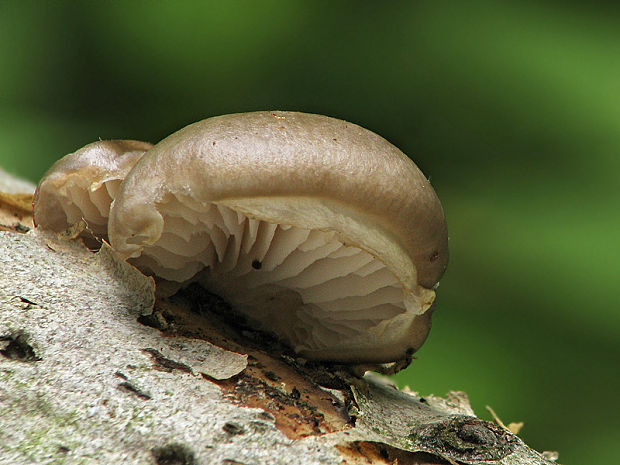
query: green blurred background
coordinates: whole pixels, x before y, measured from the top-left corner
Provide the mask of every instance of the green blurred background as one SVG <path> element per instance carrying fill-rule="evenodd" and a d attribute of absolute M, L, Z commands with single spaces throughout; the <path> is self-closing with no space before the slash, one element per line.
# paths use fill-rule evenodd
<path fill-rule="evenodd" d="M 0 1 L 0 167 L 36 181 L 55 159 L 99 138 L 133 138 L 155 142 L 188 123 L 213 115 L 263 109 L 287 109 L 326 114 L 355 122 L 385 136 L 413 158 L 430 179 L 444 205 L 450 229 L 451 263 L 441 285 L 432 334 L 414 364 L 396 377 L 398 382 L 424 394 L 444 395 L 450 389 L 467 391 L 479 416 L 490 418 L 484 407 L 490 404 L 504 421 L 526 421 L 521 436 L 538 450 L 559 450 L 564 465 L 617 463 L 620 434 L 618 394 L 620 390 L 620 216 L 620 8 L 599 2 L 412 1 L 408 2 L 295 1 L 247 1 L 220 2 L 56 2 Z"/>

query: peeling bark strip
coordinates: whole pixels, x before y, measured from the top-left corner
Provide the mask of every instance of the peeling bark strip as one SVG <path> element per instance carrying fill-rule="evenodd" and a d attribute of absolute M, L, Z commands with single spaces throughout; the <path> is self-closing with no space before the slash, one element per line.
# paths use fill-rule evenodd
<path fill-rule="evenodd" d="M 270 338 L 222 320 L 209 309 L 223 304 L 192 289 L 157 304 L 155 319 L 161 330 L 139 323 L 154 308 L 153 282 L 125 263 L 117 261 L 105 246 L 95 255 L 79 243 L 32 231 L 26 234 L 0 230 L 0 464 L 64 463 L 69 465 L 94 461 L 113 465 L 214 464 L 359 464 L 363 463 L 433 465 L 443 464 L 548 465 L 553 463 L 526 446 L 520 439 L 496 426 L 475 418 L 463 395 L 453 394 L 445 400 L 426 395 L 424 399 L 395 389 L 374 376 L 357 377 L 343 366 L 310 363 L 295 357 Z"/>
<path fill-rule="evenodd" d="M 120 383 L 119 383 L 118 387 L 122 390 L 125 390 L 129 392 L 134 394 L 141 399 L 145 400 L 149 400 L 152 399 L 151 395 L 145 392 L 139 388 L 129 382 L 125 381 Z"/>
<path fill-rule="evenodd" d="M 10 193 L 0 192 L 0 230 L 11 231 L 22 233 L 28 232 L 33 227 L 32 202 L 33 198 L 31 194 L 15 193 Z"/>

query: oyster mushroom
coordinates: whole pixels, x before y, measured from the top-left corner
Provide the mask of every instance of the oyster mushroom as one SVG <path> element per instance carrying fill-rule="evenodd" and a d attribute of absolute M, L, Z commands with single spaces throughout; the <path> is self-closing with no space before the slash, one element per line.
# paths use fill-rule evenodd
<path fill-rule="evenodd" d="M 324 116 L 291 112 L 259 112 L 215 117 L 185 127 L 154 146 L 136 164 L 121 185 L 109 215 L 109 236 L 112 248 L 146 272 L 179 284 L 196 281 L 227 300 L 255 326 L 275 334 L 306 358 L 355 363 L 362 362 L 383 363 L 402 359 L 422 345 L 430 328 L 430 315 L 437 284 L 448 261 L 447 232 L 443 211 L 434 191 L 416 165 L 393 145 L 377 135 L 354 124 Z"/>
<path fill-rule="evenodd" d="M 92 242 L 93 237 L 107 239 L 107 226 L 110 206 L 122 181 L 137 161 L 152 145 L 145 142 L 129 140 L 107 140 L 94 142 L 62 158 L 50 168 L 39 183 L 34 196 L 34 221 L 36 226 L 60 232 L 68 229 L 83 220 L 91 235 L 83 234 L 87 242 Z"/>

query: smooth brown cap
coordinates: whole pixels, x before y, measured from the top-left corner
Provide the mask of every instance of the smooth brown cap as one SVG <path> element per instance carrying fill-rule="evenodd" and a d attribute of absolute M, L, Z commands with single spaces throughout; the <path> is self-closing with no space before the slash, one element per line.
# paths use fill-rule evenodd
<path fill-rule="evenodd" d="M 109 215 L 109 208 L 117 187 L 137 161 L 153 144 L 131 140 L 105 140 L 89 144 L 57 161 L 45 174 L 36 189 L 33 202 L 34 210 L 34 219 L 36 226 L 57 231 L 63 231 L 82 218 L 87 221 L 94 232 L 103 236 L 107 234 L 107 219 Z M 104 186 L 114 180 L 114 189 Z"/>
<path fill-rule="evenodd" d="M 125 257 L 139 255 L 143 246 L 154 243 L 160 235 L 163 222 L 155 206 L 167 192 L 181 193 L 201 202 L 218 202 L 258 219 L 301 227 L 338 231 L 344 242 L 367 250 L 386 264 L 401 281 L 404 287 L 413 291 L 418 285 L 432 290 L 445 270 L 448 260 L 447 229 L 442 207 L 433 189 L 416 165 L 396 147 L 378 135 L 357 125 L 325 116 L 293 112 L 272 111 L 228 115 L 210 118 L 185 127 L 157 144 L 136 165 L 124 182 L 111 214 L 109 226 L 112 245 Z"/>

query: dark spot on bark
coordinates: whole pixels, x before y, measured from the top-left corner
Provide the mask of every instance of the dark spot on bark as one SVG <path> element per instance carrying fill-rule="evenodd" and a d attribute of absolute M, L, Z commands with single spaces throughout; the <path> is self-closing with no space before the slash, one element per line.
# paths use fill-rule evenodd
<path fill-rule="evenodd" d="M 153 348 L 142 349 L 142 352 L 147 353 L 152 357 L 154 364 L 154 368 L 158 370 L 168 372 L 172 372 L 176 370 L 182 371 L 188 373 L 192 373 L 191 367 L 187 365 L 165 357 L 157 350 Z"/>
<path fill-rule="evenodd" d="M 427 402 L 425 398 L 424 397 L 420 397 L 419 402 L 424 403 L 426 403 Z"/>
<path fill-rule="evenodd" d="M 172 443 L 161 447 L 156 447 L 150 450 L 157 465 L 196 465 L 197 463 L 194 453 L 185 445 L 178 443 Z"/>
<path fill-rule="evenodd" d="M 266 411 L 262 411 L 258 416 L 263 419 L 268 421 L 275 422 L 275 416 L 271 413 Z"/>
<path fill-rule="evenodd" d="M 127 381 L 124 381 L 118 385 L 118 388 L 125 391 L 135 394 L 138 397 L 144 400 L 149 400 L 152 398 L 151 395 L 137 387 L 133 384 Z"/>
<path fill-rule="evenodd" d="M 28 342 L 28 336 L 22 332 L 17 332 L 8 335 L 0 336 L 0 355 L 10 359 L 25 362 L 34 362 L 42 360 L 41 358 L 37 356 L 33 347 Z"/>
<path fill-rule="evenodd" d="M 40 305 L 35 302 L 28 299 L 22 296 L 16 296 L 19 301 L 26 305 L 21 306 L 22 309 L 27 310 L 31 309 L 33 307 L 41 307 Z"/>
<path fill-rule="evenodd" d="M 464 463 L 477 463 L 481 461 L 498 461 L 512 453 L 518 441 L 514 435 L 495 424 L 472 417 L 460 415 L 448 417 L 439 421 L 412 429 L 409 436 L 421 450 Z"/>
<path fill-rule="evenodd" d="M 128 380 L 128 377 L 126 375 L 119 371 L 116 371 L 114 375 L 120 378 L 126 380 Z"/>
<path fill-rule="evenodd" d="M 266 378 L 272 381 L 277 382 L 281 380 L 281 378 L 272 371 L 265 371 L 264 374 Z"/>
<path fill-rule="evenodd" d="M 30 229 L 30 228 L 21 224 L 22 223 L 17 223 L 19 224 L 15 225 L 15 230 L 16 232 L 25 233 L 31 230 Z"/>
<path fill-rule="evenodd" d="M 68 453 L 71 449 L 65 446 L 61 445 L 57 449 L 59 453 L 63 453 L 64 454 Z"/>
<path fill-rule="evenodd" d="M 252 267 L 257 270 L 260 270 L 262 267 L 262 263 L 258 260 L 254 260 L 252 263 Z"/>
<path fill-rule="evenodd" d="M 493 444 L 495 439 L 493 433 L 489 430 L 483 426 L 474 424 L 464 424 L 457 432 L 457 436 L 464 441 L 468 443 L 475 444 L 483 445 L 488 444 Z"/>
<path fill-rule="evenodd" d="M 439 252 L 437 251 L 435 251 L 430 255 L 429 260 L 431 263 L 435 261 L 439 258 Z"/>
<path fill-rule="evenodd" d="M 243 427 L 235 423 L 231 422 L 226 422 L 222 428 L 225 432 L 231 435 L 240 435 L 245 433 L 245 431 Z"/>
<path fill-rule="evenodd" d="M 253 429 L 258 432 L 264 432 L 270 429 L 270 425 L 266 423 L 259 421 L 251 421 L 250 424 Z"/>
<path fill-rule="evenodd" d="M 295 387 L 294 387 L 291 392 L 291 398 L 296 399 L 300 399 L 301 395 L 299 390 Z"/>

